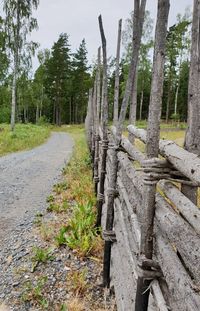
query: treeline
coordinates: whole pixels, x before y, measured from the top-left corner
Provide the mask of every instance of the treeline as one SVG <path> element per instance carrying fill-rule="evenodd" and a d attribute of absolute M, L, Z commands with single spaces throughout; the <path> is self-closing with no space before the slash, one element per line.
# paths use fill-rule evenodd
<path fill-rule="evenodd" d="M 189 68 L 189 64 L 191 41 L 191 13 L 188 7 L 182 17 L 179 13 L 175 24 L 169 28 L 167 35 L 166 58 L 165 64 L 164 87 L 163 97 L 162 118 L 168 122 L 171 119 L 185 121 L 187 120 L 187 104 L 188 90 Z M 147 119 L 150 96 L 152 70 L 153 40 L 153 28 L 154 22 L 150 15 L 150 12 L 146 11 L 145 16 L 142 39 L 139 56 L 139 61 L 137 69 L 137 100 L 137 120 Z M 127 79 L 131 55 L 131 47 L 133 28 L 133 15 L 125 22 L 125 29 L 122 36 L 125 49 L 120 66 L 120 93 L 119 104 L 122 103 L 123 95 Z M 109 102 L 113 102 L 115 77 L 115 71 L 109 78 Z M 110 113 L 110 119 L 113 110 L 111 106 Z M 129 110 L 127 113 L 127 119 L 129 116 Z"/>
<path fill-rule="evenodd" d="M 0 71 L 0 123 L 10 121 L 13 129 L 15 121 L 25 123 L 30 122 L 37 123 L 48 122 L 58 125 L 84 122 L 88 98 L 88 91 L 93 85 L 96 68 L 96 63 L 91 68 L 88 64 L 86 43 L 84 39 L 75 53 L 71 52 L 69 37 L 65 32 L 61 34 L 50 50 L 46 49 L 37 53 L 39 65 L 33 76 L 31 72 L 31 59 L 38 49 L 37 43 L 27 41 L 27 35 L 37 27 L 37 21 L 32 18 L 32 10 L 39 5 L 39 1 L 33 0 L 28 2 L 24 0 L 19 1 L 9 0 L 4 0 L 5 19 L 0 18 L 0 58 L 1 62 Z M 166 121 L 170 119 L 187 120 L 187 96 L 189 69 L 190 33 L 191 16 L 189 10 L 182 16 L 178 14 L 176 24 L 169 28 L 167 39 L 167 46 L 162 116 Z M 137 119 L 146 119 L 148 114 L 152 70 L 153 28 L 153 21 L 148 10 L 146 13 L 137 73 Z M 124 24 L 123 39 L 124 50 L 120 64 L 120 94 L 119 103 L 122 102 L 130 61 L 133 26 L 132 16 Z M 109 103 L 113 103 L 114 99 L 115 67 L 115 60 L 113 57 L 109 63 Z M 114 108 L 110 104 L 110 119 Z M 21 11 L 16 11 L 19 5 Z"/>

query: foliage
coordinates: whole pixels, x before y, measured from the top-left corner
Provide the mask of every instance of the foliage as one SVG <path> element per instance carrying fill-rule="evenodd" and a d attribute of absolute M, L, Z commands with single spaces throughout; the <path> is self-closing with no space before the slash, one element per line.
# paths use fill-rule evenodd
<path fill-rule="evenodd" d="M 36 247 L 34 247 L 33 250 L 34 256 L 33 254 L 32 261 L 35 264 L 41 263 L 45 263 L 54 259 L 54 257 L 52 255 L 52 250 L 51 248 L 47 249 Z"/>
<path fill-rule="evenodd" d="M 87 275 L 88 272 L 86 268 L 83 269 L 79 271 L 73 271 L 67 275 L 67 281 L 70 282 L 71 288 L 75 296 L 80 296 L 84 295 L 84 294 L 88 288 Z"/>
<path fill-rule="evenodd" d="M 66 243 L 71 249 L 75 249 L 78 251 L 79 255 L 84 256 L 89 254 L 95 246 L 96 242 L 97 234 L 97 228 L 94 227 L 95 222 L 96 218 L 96 214 L 94 210 L 93 205 L 90 203 L 83 205 L 78 205 L 74 207 L 73 215 L 71 219 L 70 219 L 66 228 Z"/>
<path fill-rule="evenodd" d="M 44 292 L 47 281 L 47 277 L 40 277 L 37 282 L 38 283 L 33 285 L 30 281 L 27 281 L 24 285 L 24 291 L 21 297 L 22 301 L 26 302 L 30 301 L 38 303 L 43 309 L 48 309 L 48 302 L 44 297 Z"/>

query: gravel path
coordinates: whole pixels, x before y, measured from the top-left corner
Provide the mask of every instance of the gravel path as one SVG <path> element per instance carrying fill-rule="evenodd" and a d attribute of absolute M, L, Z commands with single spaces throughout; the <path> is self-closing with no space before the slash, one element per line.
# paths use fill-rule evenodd
<path fill-rule="evenodd" d="M 28 151 L 11 154 L 0 158 L 0 242 L 1 254 L 7 244 L 6 241 L 10 239 L 10 234 L 14 234 L 14 231 L 17 230 L 26 223 L 31 221 L 37 212 L 46 206 L 46 198 L 50 192 L 53 185 L 59 177 L 61 172 L 62 167 L 66 164 L 70 157 L 73 146 L 73 141 L 70 136 L 65 133 L 57 132 L 53 132 L 47 143 Z"/>

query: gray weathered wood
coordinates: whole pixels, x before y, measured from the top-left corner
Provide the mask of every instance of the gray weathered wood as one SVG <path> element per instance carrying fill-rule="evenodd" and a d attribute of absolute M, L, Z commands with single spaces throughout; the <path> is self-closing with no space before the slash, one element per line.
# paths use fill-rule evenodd
<path fill-rule="evenodd" d="M 173 311 L 198 311 L 200 304 L 200 296 L 193 288 L 192 281 L 183 266 L 174 250 L 172 245 L 170 245 L 168 241 L 162 237 L 161 231 L 157 227 L 155 232 L 156 244 L 156 251 L 158 260 L 165 278 L 167 282 L 171 298 L 170 302 L 170 306 Z"/>
<path fill-rule="evenodd" d="M 164 76 L 165 47 L 166 43 L 167 27 L 169 8 L 169 0 L 158 0 L 158 6 L 155 39 L 152 80 L 148 120 L 146 152 L 148 158 L 153 158 L 158 157 L 159 147 L 159 128 L 161 113 L 162 100 Z M 153 251 L 153 228 L 155 209 L 155 202 L 156 184 L 148 182 L 149 183 L 144 183 L 144 192 L 142 208 L 143 214 L 141 221 L 141 235 L 140 254 L 149 259 L 152 259 Z M 138 277 L 137 286 L 135 307 L 135 311 L 144 311 L 148 309 L 149 289 L 150 281 L 142 277 Z"/>
<path fill-rule="evenodd" d="M 143 26 L 146 3 L 146 0 L 141 0 L 141 4 L 138 0 L 134 0 L 134 23 L 138 26 L 134 28 L 132 50 L 131 64 L 130 65 L 128 77 L 126 85 L 123 99 L 120 112 L 119 119 L 118 133 L 118 137 L 121 138 L 121 134 L 123 129 L 123 123 L 125 119 L 127 109 L 131 93 L 133 81 L 135 78 L 138 59 L 139 51 L 141 40 Z"/>
<path fill-rule="evenodd" d="M 199 103 L 200 95 L 200 73 L 199 69 L 200 65 L 200 51 L 199 47 L 200 43 L 200 30 L 199 26 L 200 20 L 200 0 L 194 0 L 193 11 L 192 34 L 191 54 L 190 63 L 189 83 L 188 88 L 188 118 L 187 122 L 188 124 L 188 128 L 186 132 L 184 146 L 185 149 L 198 155 L 200 155 L 200 107 Z M 181 191 L 195 204 L 197 204 L 197 187 L 183 186 Z"/>
<path fill-rule="evenodd" d="M 200 286 L 200 237 L 190 225 L 173 210 L 173 209 L 165 200 L 161 195 L 157 194 L 156 199 L 156 211 L 155 215 L 159 226 L 163 234 L 167 236 L 171 244 L 176 248 L 180 255 L 184 263 L 187 268 L 187 270 L 191 275 L 197 285 Z"/>
<path fill-rule="evenodd" d="M 193 181 L 198 184 L 200 184 L 200 160 L 198 156 L 198 155 L 189 152 L 178 146 L 175 142 L 167 140 L 160 140 L 159 143 L 159 151 L 162 156 L 166 157 L 168 161 L 172 163 L 174 167 L 184 175 Z M 128 130 L 145 143 L 146 143 L 146 131 L 142 129 L 139 129 L 129 124 L 128 129 Z"/>
<path fill-rule="evenodd" d="M 102 19 L 101 14 L 98 19 L 99 19 L 99 25 L 102 43 L 103 59 L 103 73 L 102 94 L 102 105 L 101 103 L 102 119 L 101 121 L 103 137 L 102 141 L 102 145 L 101 168 L 99 184 L 99 195 L 97 202 L 97 208 L 98 212 L 97 219 L 97 226 L 100 226 L 101 222 L 101 217 L 103 200 L 99 197 L 103 195 L 104 195 L 104 188 L 105 174 L 106 166 L 107 146 L 107 142 L 108 138 L 107 134 L 108 112 L 108 102 L 107 97 L 108 93 L 107 78 L 107 55 L 106 44 L 106 40 L 103 27 Z"/>
<path fill-rule="evenodd" d="M 194 0 L 193 11 L 192 34 L 191 52 L 190 69 L 189 77 L 188 96 L 188 128 L 186 133 L 185 142 L 185 148 L 189 151 L 193 153 L 200 154 L 200 107 L 199 103 L 200 95 L 200 73 L 199 69 L 200 65 L 200 51 L 199 47 L 200 43 L 200 30 L 199 26 L 200 22 L 200 0 Z"/>
<path fill-rule="evenodd" d="M 177 208 L 190 225 L 194 228 L 196 232 L 200 235 L 200 211 L 197 207 L 197 206 L 192 203 L 185 195 L 183 195 L 175 185 L 169 182 L 165 181 L 161 181 L 160 183 L 159 181 L 159 186 L 164 193 L 171 201 Z"/>
<path fill-rule="evenodd" d="M 114 99 L 114 109 L 113 118 L 114 124 L 117 124 L 118 119 L 119 101 L 119 72 L 120 54 L 121 39 L 122 27 L 122 19 L 119 20 L 118 28 L 118 32 L 117 47 L 116 57 L 115 72 L 115 82 Z"/>

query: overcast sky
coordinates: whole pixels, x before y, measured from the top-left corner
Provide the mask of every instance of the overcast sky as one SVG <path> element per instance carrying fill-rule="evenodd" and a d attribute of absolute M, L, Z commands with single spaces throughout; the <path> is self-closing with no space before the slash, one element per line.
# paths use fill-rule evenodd
<path fill-rule="evenodd" d="M 77 49 L 82 39 L 85 38 L 88 51 L 88 57 L 90 61 L 94 58 L 97 52 L 97 49 L 100 44 L 100 38 L 97 19 L 99 14 L 102 14 L 108 49 L 108 55 L 115 55 L 117 35 L 117 29 L 118 21 L 121 17 L 124 21 L 129 15 L 133 8 L 133 0 L 40 0 L 40 4 L 36 13 L 34 14 L 37 18 L 39 27 L 39 31 L 32 33 L 32 39 L 35 41 L 40 43 L 40 49 L 47 48 L 51 48 L 53 44 L 57 40 L 60 33 L 65 32 L 69 35 L 70 44 L 73 52 Z M 177 13 L 183 14 L 187 6 L 192 6 L 193 0 L 171 0 L 169 24 L 175 23 Z M 155 20 L 157 7 L 157 0 L 147 0 L 147 10 L 151 11 L 151 15 Z M 36 66 L 36 62 L 34 60 L 34 67 Z"/>

